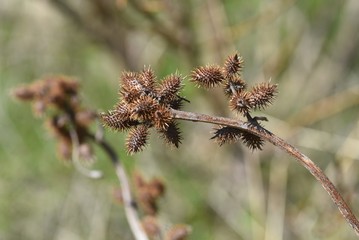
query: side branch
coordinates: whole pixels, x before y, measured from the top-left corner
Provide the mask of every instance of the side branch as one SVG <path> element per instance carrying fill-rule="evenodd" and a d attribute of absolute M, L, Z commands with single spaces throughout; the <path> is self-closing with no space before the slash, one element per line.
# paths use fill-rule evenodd
<path fill-rule="evenodd" d="M 125 212 L 128 222 L 136 240 L 148 240 L 148 238 L 142 227 L 141 223 L 139 219 L 137 210 L 132 197 L 127 175 L 122 165 L 118 156 L 111 146 L 102 138 L 98 138 L 92 135 L 89 135 L 90 138 L 102 147 L 104 151 L 108 154 L 115 168 L 116 174 L 119 180 L 120 180 L 122 196 L 123 198 Z"/>
<path fill-rule="evenodd" d="M 269 142 L 288 153 L 288 154 L 292 156 L 312 174 L 321 184 L 330 196 L 332 200 L 336 205 L 343 216 L 353 229 L 359 237 L 359 222 L 339 192 L 325 174 L 313 161 L 303 154 L 297 149 L 282 139 L 262 127 L 257 127 L 250 124 L 250 123 L 235 119 L 220 117 L 216 117 L 204 114 L 195 113 L 176 110 L 172 110 L 172 118 L 197 122 L 201 122 L 222 125 L 240 129 L 256 135 Z"/>

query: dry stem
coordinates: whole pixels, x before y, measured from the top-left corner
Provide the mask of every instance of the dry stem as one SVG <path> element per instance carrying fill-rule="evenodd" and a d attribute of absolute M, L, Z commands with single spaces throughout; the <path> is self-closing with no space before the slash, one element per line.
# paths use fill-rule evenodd
<path fill-rule="evenodd" d="M 291 155 L 313 175 L 321 184 L 330 196 L 332 200 L 336 205 L 343 216 L 353 229 L 359 237 L 359 222 L 343 198 L 334 185 L 317 165 L 310 159 L 294 147 L 282 139 L 262 127 L 254 126 L 247 122 L 244 122 L 240 120 L 221 117 L 216 117 L 204 114 L 195 113 L 176 110 L 172 110 L 173 118 L 190 121 L 209 123 L 226 126 L 237 128 L 254 134 L 271 143 Z"/>
<path fill-rule="evenodd" d="M 120 161 L 119 157 L 113 149 L 105 140 L 101 138 L 97 138 L 93 135 L 89 135 L 89 137 L 102 147 L 104 151 L 108 154 L 115 168 L 116 174 L 119 180 L 120 180 L 122 196 L 123 198 L 125 213 L 132 232 L 134 235 L 136 240 L 148 240 L 148 238 L 142 227 L 141 222 L 138 216 L 137 207 L 136 209 L 135 203 L 131 195 L 130 185 L 129 184 L 128 177 Z"/>

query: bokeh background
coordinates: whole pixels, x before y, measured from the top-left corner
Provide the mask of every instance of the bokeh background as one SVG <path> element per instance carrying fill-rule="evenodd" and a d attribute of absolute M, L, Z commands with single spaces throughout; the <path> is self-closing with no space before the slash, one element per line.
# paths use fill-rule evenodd
<path fill-rule="evenodd" d="M 117 100 L 118 78 L 122 70 L 140 70 L 145 65 L 151 65 L 160 78 L 177 70 L 187 77 L 194 66 L 210 63 L 221 64 L 228 55 L 238 50 L 245 60 L 244 77 L 249 85 L 268 80 L 279 84 L 279 94 L 272 107 L 258 114 L 268 116 L 266 127 L 299 148 L 324 170 L 359 217 L 359 60 L 359 0 L 274 0 L 268 1 L 206 0 L 202 1 L 190 0 L 175 1 L 167 0 L 30 0 L 1 0 L 0 8 L 0 240 L 24 240 L 133 239 L 125 218 L 122 206 L 113 200 L 113 191 L 119 186 L 111 164 L 100 150 L 96 148 L 97 160 L 91 168 L 100 169 L 106 176 L 100 180 L 91 180 L 82 175 L 70 164 L 57 159 L 53 137 L 45 129 L 40 119 L 34 119 L 29 105 L 18 102 L 11 97 L 11 90 L 19 85 L 29 83 L 44 76 L 58 74 L 73 76 L 81 82 L 83 103 L 100 111 L 110 110 Z M 164 180 L 168 190 L 160 203 L 159 220 L 165 229 L 176 223 L 185 223 L 192 227 L 191 239 L 356 239 L 355 235 L 318 182 L 292 158 L 269 144 L 265 145 L 263 151 L 251 152 L 239 143 L 220 147 L 210 140 L 213 125 L 181 122 L 184 140 L 179 149 L 167 148 L 154 133 L 149 145 L 143 153 L 127 157 L 123 145 L 123 135 L 107 131 L 105 135 L 121 155 L 128 171 L 140 170 L 147 178 L 156 176 Z M 192 101 L 183 108 L 189 111 L 235 117 L 228 109 L 226 100 L 221 90 L 205 91 L 195 88 L 187 79 L 182 95 Z"/>

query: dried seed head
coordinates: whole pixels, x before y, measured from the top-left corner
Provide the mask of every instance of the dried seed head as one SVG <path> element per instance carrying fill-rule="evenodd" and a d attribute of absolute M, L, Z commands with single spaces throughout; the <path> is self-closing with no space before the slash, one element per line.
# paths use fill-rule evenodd
<path fill-rule="evenodd" d="M 170 123 L 169 123 L 167 128 L 165 129 L 159 130 L 159 132 L 164 140 L 165 142 L 178 148 L 180 143 L 181 143 L 182 138 L 181 135 L 179 128 L 176 122 L 172 122 Z"/>
<path fill-rule="evenodd" d="M 222 71 L 220 67 L 216 65 L 201 67 L 200 67 L 192 71 L 191 77 L 191 81 L 196 83 L 198 86 L 206 88 L 212 88 L 221 83 L 224 79 L 224 77 Z"/>
<path fill-rule="evenodd" d="M 79 85 L 80 84 L 76 81 L 66 77 L 62 76 L 60 77 L 56 77 L 58 78 L 58 82 L 60 87 L 65 94 L 69 96 L 74 95 L 76 95 L 78 91 Z"/>
<path fill-rule="evenodd" d="M 34 100 L 36 93 L 31 87 L 27 86 L 25 87 L 19 87 L 15 89 L 12 93 L 13 96 L 20 100 L 25 101 L 29 101 Z"/>
<path fill-rule="evenodd" d="M 181 224 L 177 224 L 177 225 L 172 226 L 167 232 L 164 239 L 167 240 L 183 240 L 187 239 L 187 238 L 191 232 L 192 231 L 190 227 L 186 225 Z"/>
<path fill-rule="evenodd" d="M 271 104 L 277 93 L 277 84 L 272 84 L 265 82 L 266 83 L 261 83 L 253 87 L 251 91 L 251 102 L 253 103 L 253 107 L 257 109 L 263 109 L 269 105 Z"/>
<path fill-rule="evenodd" d="M 252 150 L 262 150 L 262 148 L 264 144 L 264 140 L 261 138 L 255 135 L 248 132 L 243 131 L 241 138 L 241 139 L 246 146 Z"/>
<path fill-rule="evenodd" d="M 163 196 L 165 189 L 163 182 L 160 180 L 155 178 L 148 182 L 144 180 L 141 174 L 137 172 L 135 172 L 134 177 L 134 181 L 137 192 L 137 196 L 139 204 L 142 208 L 145 213 L 149 215 L 155 215 L 157 212 L 157 201 L 159 197 Z"/>
<path fill-rule="evenodd" d="M 81 110 L 83 111 L 78 111 L 75 116 L 75 120 L 77 125 L 83 126 L 85 127 L 90 125 L 97 117 L 97 116 L 96 112 L 89 110 Z"/>
<path fill-rule="evenodd" d="M 224 67 L 224 71 L 226 78 L 232 78 L 235 74 L 240 73 L 243 67 L 243 60 L 237 53 L 233 55 L 228 57 L 225 62 Z"/>
<path fill-rule="evenodd" d="M 36 114 L 40 116 L 44 113 L 49 106 L 52 106 L 61 111 L 61 110 L 68 111 L 70 107 L 72 111 L 76 111 L 79 107 L 79 103 L 77 95 L 78 87 L 78 83 L 74 80 L 64 76 L 58 76 L 54 77 L 49 77 L 42 80 L 37 81 L 27 86 L 18 88 L 13 92 L 14 96 L 21 100 L 28 101 L 33 101 L 33 108 Z"/>
<path fill-rule="evenodd" d="M 234 95 L 230 100 L 230 103 L 229 103 L 231 110 L 235 110 L 244 115 L 250 111 L 250 110 L 253 106 L 251 95 L 251 93 L 249 92 L 243 91 L 238 94 Z"/>
<path fill-rule="evenodd" d="M 173 99 L 177 98 L 177 95 L 180 90 L 182 86 L 181 81 L 182 83 L 182 79 L 180 75 L 176 74 L 172 74 L 164 78 L 161 84 L 157 90 L 158 98 L 159 98 L 161 103 L 165 103 L 165 104 L 169 102 Z"/>
<path fill-rule="evenodd" d="M 153 178 L 149 183 L 148 186 L 148 190 L 153 198 L 158 198 L 164 195 L 165 191 L 165 186 L 162 180 L 161 180 L 157 178 Z"/>
<path fill-rule="evenodd" d="M 126 140 L 126 146 L 128 154 L 132 154 L 137 152 L 142 151 L 143 148 L 146 144 L 148 137 L 149 134 L 148 127 L 147 127 L 143 125 L 140 125 L 136 127 L 131 129 Z"/>
<path fill-rule="evenodd" d="M 224 89 L 225 95 L 229 97 L 233 96 L 233 94 L 238 94 L 242 92 L 242 91 L 246 89 L 246 82 L 239 76 L 235 76 L 230 80 L 226 81 L 224 85 Z"/>
<path fill-rule="evenodd" d="M 242 132 L 240 129 L 229 127 L 225 127 L 219 126 L 219 128 L 216 128 L 214 134 L 214 136 L 210 139 L 215 139 L 216 142 L 221 146 L 226 143 L 232 143 L 236 142 L 241 138 Z"/>

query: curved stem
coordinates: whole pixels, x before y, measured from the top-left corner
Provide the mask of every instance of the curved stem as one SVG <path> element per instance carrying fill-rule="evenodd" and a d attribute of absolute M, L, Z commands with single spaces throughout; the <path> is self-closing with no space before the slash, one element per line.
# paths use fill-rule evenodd
<path fill-rule="evenodd" d="M 258 136 L 283 150 L 292 156 L 312 174 L 322 185 L 338 208 L 342 215 L 354 230 L 359 237 L 359 222 L 339 192 L 321 169 L 309 158 L 287 142 L 265 129 L 240 120 L 221 117 L 216 117 L 208 115 L 176 110 L 172 110 L 172 118 L 190 121 L 216 124 L 240 129 L 251 133 Z"/>
<path fill-rule="evenodd" d="M 116 174 L 119 180 L 120 180 L 122 196 L 123 197 L 125 213 L 129 224 L 132 231 L 134 235 L 136 240 L 149 240 L 145 232 L 142 227 L 141 223 L 139 219 L 137 209 L 134 201 L 132 197 L 129 183 L 127 175 L 120 161 L 119 157 L 112 147 L 102 138 L 97 138 L 93 135 L 89 134 L 89 137 L 103 148 L 103 150 L 107 153 L 111 160 L 115 168 Z"/>
<path fill-rule="evenodd" d="M 90 178 L 94 179 L 98 179 L 102 177 L 103 175 L 101 171 L 97 170 L 93 170 L 85 168 L 82 164 L 80 160 L 79 153 L 79 140 L 78 135 L 75 129 L 71 128 L 69 132 L 70 132 L 70 135 L 72 143 L 72 161 L 76 169 L 82 174 Z"/>

